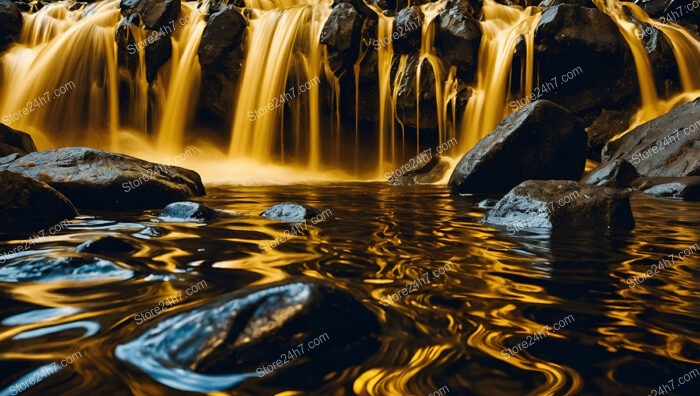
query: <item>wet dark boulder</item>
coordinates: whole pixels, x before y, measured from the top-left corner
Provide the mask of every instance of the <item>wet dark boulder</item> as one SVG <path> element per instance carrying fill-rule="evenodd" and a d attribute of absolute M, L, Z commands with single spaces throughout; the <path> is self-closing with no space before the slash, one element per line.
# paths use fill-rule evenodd
<path fill-rule="evenodd" d="M 541 98 L 550 100 L 568 109 L 588 123 L 604 108 L 621 108 L 637 95 L 638 87 L 632 54 L 617 25 L 605 14 L 596 8 L 589 8 L 566 4 L 561 4 L 544 10 L 535 31 L 535 59 L 541 80 Z"/>
<path fill-rule="evenodd" d="M 624 136 L 607 144 L 602 155 L 604 162 L 620 159 L 626 159 L 635 167 L 641 176 L 677 177 L 692 176 L 700 176 L 700 164 L 698 160 L 700 156 L 700 98 L 694 101 L 678 107 L 666 114 L 641 125 L 635 128 Z"/>
<path fill-rule="evenodd" d="M 359 55 L 360 37 L 364 18 L 356 9 L 352 4 L 345 2 L 334 4 L 331 13 L 327 19 L 321 32 L 320 42 L 328 47 L 328 58 L 330 67 L 336 75 L 340 75 L 343 71 L 352 69 L 352 66 Z"/>
<path fill-rule="evenodd" d="M 609 141 L 619 134 L 625 131 L 629 128 L 631 119 L 634 114 L 634 110 L 615 110 L 603 109 L 600 114 L 586 129 L 588 137 L 588 158 L 597 161 L 601 161 L 601 154 L 604 147 Z"/>
<path fill-rule="evenodd" d="M 295 203 L 287 202 L 275 205 L 261 212 L 260 216 L 273 220 L 292 222 L 298 222 L 315 217 L 321 214 L 321 211 L 315 208 L 305 205 Z"/>
<path fill-rule="evenodd" d="M 598 185 L 603 187 L 626 188 L 630 186 L 639 176 L 634 166 L 624 159 L 618 159 L 601 165 L 590 172 L 582 179 L 582 183 Z"/>
<path fill-rule="evenodd" d="M 662 22 L 672 22 L 676 23 L 691 22 L 695 24 L 700 24 L 700 8 L 698 5 L 696 0 L 669 0 L 667 5 L 662 14 L 659 18 L 660 18 Z"/>
<path fill-rule="evenodd" d="M 654 18 L 658 18 L 662 16 L 664 11 L 669 0 L 634 0 L 632 1 L 645 11 L 649 16 Z"/>
<path fill-rule="evenodd" d="M 421 46 L 422 28 L 424 15 L 419 6 L 412 6 L 401 10 L 397 13 L 393 23 L 393 31 L 392 35 L 394 52 L 398 54 L 406 54 L 415 53 L 419 50 Z"/>
<path fill-rule="evenodd" d="M 115 353 L 118 358 L 139 368 L 156 380 L 180 390 L 199 392 L 211 392 L 229 389 L 243 380 L 273 380 L 278 385 L 294 379 L 295 384 L 321 381 L 329 372 L 356 364 L 375 351 L 378 345 L 379 324 L 374 314 L 352 296 L 334 287 L 314 282 L 291 282 L 271 285 L 224 295 L 197 307 L 161 317 L 138 337 L 117 347 Z"/>
<path fill-rule="evenodd" d="M 202 71 L 202 85 L 200 91 L 200 103 L 208 110 L 223 120 L 229 120 L 234 103 L 237 85 L 242 72 L 245 58 L 244 49 L 242 43 L 246 36 L 247 22 L 243 15 L 230 6 L 226 7 L 210 15 L 204 30 L 198 51 L 198 56 Z"/>
<path fill-rule="evenodd" d="M 417 55 L 409 55 L 404 69 L 396 87 L 396 117 L 404 124 L 412 127 L 419 126 L 423 129 L 435 129 L 438 124 L 438 116 L 436 104 L 436 92 L 435 77 L 432 65 L 427 59 L 423 59 L 420 66 L 420 77 L 418 86 L 417 87 L 418 73 L 418 64 L 421 58 Z M 420 107 L 420 113 L 417 112 L 417 100 Z M 419 95 L 416 95 L 416 88 L 419 88 Z"/>
<path fill-rule="evenodd" d="M 596 7 L 592 0 L 542 0 L 538 6 L 543 8 L 557 6 L 555 5 L 565 4 L 576 5 L 576 6 L 592 8 L 596 8 Z"/>
<path fill-rule="evenodd" d="M 13 260 L 0 268 L 0 282 L 13 283 L 42 283 L 65 282 L 93 282 L 116 281 L 131 279 L 134 275 L 134 271 L 122 267 L 110 261 L 88 255 L 63 253 L 59 256 L 53 256 L 31 257 Z"/>
<path fill-rule="evenodd" d="M 681 90 L 681 84 L 678 66 L 672 44 L 662 31 L 650 24 L 645 23 L 639 20 L 629 11 L 628 17 L 631 22 L 637 26 L 636 37 L 641 39 L 647 52 L 657 91 L 662 94 L 672 94 Z"/>
<path fill-rule="evenodd" d="M 110 235 L 95 237 L 84 242 L 75 248 L 77 252 L 96 254 L 115 253 L 130 253 L 138 250 L 138 248 L 131 242 L 122 238 Z"/>
<path fill-rule="evenodd" d="M 174 21 L 179 15 L 181 4 L 181 0 L 121 0 L 120 4 L 121 14 L 127 17 L 133 14 L 138 14 L 143 22 L 145 28 L 151 30 L 156 30 L 168 26 L 174 26 Z"/>
<path fill-rule="evenodd" d="M 612 228 L 631 229 L 635 224 L 630 205 L 629 192 L 617 189 L 603 187 L 566 180 L 525 181 L 514 188 L 491 209 L 483 219 L 484 223 L 507 227 L 516 230 L 530 229 L 573 230 L 582 228 L 587 229 L 603 229 Z"/>
<path fill-rule="evenodd" d="M 133 77 L 135 74 L 139 65 L 139 61 L 138 48 L 133 33 L 133 29 L 138 29 L 139 19 L 137 14 L 133 14 L 122 19 L 119 23 L 115 32 L 115 39 L 117 46 L 117 62 L 119 67 L 127 72 L 127 74 Z"/>
<path fill-rule="evenodd" d="M 0 170 L 4 170 L 8 166 L 17 159 L 21 157 L 21 155 L 17 153 L 15 153 L 2 157 L 0 157 Z"/>
<path fill-rule="evenodd" d="M 20 9 L 12 1 L 6 0 L 0 0 L 0 52 L 4 51 L 12 43 L 19 38 L 23 22 L 23 21 Z"/>
<path fill-rule="evenodd" d="M 411 186 L 429 184 L 439 182 L 450 169 L 450 164 L 445 160 L 437 156 L 432 156 L 426 161 L 417 161 L 413 163 L 413 166 L 409 166 L 406 170 L 401 169 L 390 175 L 387 181 L 390 185 L 397 186 Z"/>
<path fill-rule="evenodd" d="M 150 83 L 154 82 L 161 67 L 170 60 L 172 53 L 172 43 L 170 35 L 159 31 L 151 31 L 147 33 L 145 52 L 145 60 L 147 81 Z"/>
<path fill-rule="evenodd" d="M 453 65 L 457 67 L 457 74 L 463 81 L 470 81 L 474 80 L 474 74 L 477 67 L 478 52 L 481 42 L 482 34 L 479 22 L 471 15 L 460 7 L 456 6 L 447 7 L 439 14 L 436 29 L 435 45 L 438 55 L 449 65 Z"/>
<path fill-rule="evenodd" d="M 46 184 L 16 173 L 2 170 L 0 174 L 0 223 L 0 230 L 20 229 L 41 227 L 53 225 L 60 221 L 74 218 L 77 214 L 76 210 L 70 201 L 63 195 Z"/>
<path fill-rule="evenodd" d="M 12 162 L 7 169 L 46 183 L 65 195 L 79 208 L 120 210 L 158 208 L 174 201 L 181 201 L 191 197 L 204 195 L 205 191 L 199 175 L 194 171 L 174 166 L 168 166 L 149 162 L 128 156 L 89 148 L 71 147 L 31 153 Z"/>
<path fill-rule="evenodd" d="M 201 222 L 234 217 L 235 214 L 221 210 L 213 209 L 199 203 L 186 201 L 188 202 L 178 202 L 170 204 L 161 211 L 158 217 L 160 220 L 172 222 L 186 222 L 190 221 Z"/>
<path fill-rule="evenodd" d="M 36 146 L 31 136 L 24 132 L 12 129 L 4 124 L 0 124 L 0 157 L 2 157 L 17 153 L 17 154 L 24 155 L 37 150 Z"/>
<path fill-rule="evenodd" d="M 635 181 L 633 187 L 641 191 L 645 194 L 654 196 L 660 198 L 667 198 L 680 199 L 690 201 L 700 201 L 700 176 L 693 176 L 689 177 L 661 177 L 641 178 Z"/>
<path fill-rule="evenodd" d="M 454 190 L 461 193 L 497 193 L 506 192 L 522 182 L 528 180 L 562 179 L 579 180 L 585 167 L 586 143 L 586 134 L 571 113 L 560 106 L 548 101 L 538 100 L 523 107 L 503 120 L 495 130 L 478 142 L 476 146 L 462 157 L 450 177 L 449 186 Z"/>

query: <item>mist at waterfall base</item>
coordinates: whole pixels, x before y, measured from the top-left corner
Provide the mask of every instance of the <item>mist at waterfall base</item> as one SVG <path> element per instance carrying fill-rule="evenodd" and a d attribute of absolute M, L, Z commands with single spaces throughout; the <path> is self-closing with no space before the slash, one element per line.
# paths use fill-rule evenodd
<path fill-rule="evenodd" d="M 456 139 L 452 163 L 515 109 L 509 103 L 529 96 L 540 84 L 534 60 L 534 31 L 542 15 L 539 8 L 508 7 L 485 1 L 477 71 L 464 113 L 456 114 L 457 87 L 455 75 L 433 51 L 434 24 L 423 23 L 420 62 L 428 61 L 435 75 L 437 131 L 403 126 L 396 119 L 397 87 L 409 59 L 398 55 L 398 71 L 393 75 L 392 18 L 378 12 L 377 43 L 378 65 L 377 122 L 361 122 L 341 116 L 337 103 L 322 100 L 345 96 L 326 62 L 326 53 L 318 39 L 333 2 L 329 0 L 246 0 L 249 22 L 245 61 L 230 123 L 209 125 L 196 110 L 202 72 L 197 57 L 208 3 L 182 2 L 180 23 L 172 34 L 173 55 L 149 85 L 143 51 L 134 77 L 120 74 L 113 34 L 121 19 L 118 0 L 107 0 L 75 7 L 69 2 L 52 3 L 25 15 L 20 41 L 1 57 L 0 116 L 13 115 L 49 91 L 51 101 L 12 121 L 11 127 L 30 132 L 40 149 L 82 145 L 125 153 L 156 162 L 198 170 L 207 186 L 207 196 L 198 200 L 210 207 L 246 215 L 206 224 L 161 222 L 156 211 L 96 212 L 76 218 L 57 233 L 32 240 L 32 253 L 64 254 L 87 240 L 105 234 L 127 237 L 138 247 L 136 253 L 113 253 L 109 258 L 142 275 L 111 282 L 100 281 L 0 284 L 0 370 L 0 396 L 40 373 L 41 380 L 20 394 L 210 394 L 428 395 L 446 388 L 454 395 L 646 395 L 674 378 L 676 394 L 698 395 L 700 378 L 679 387 L 677 379 L 699 367 L 697 255 L 631 288 L 628 281 L 644 275 L 639 271 L 700 241 L 700 217 L 696 204 L 634 195 L 632 202 L 637 225 L 633 231 L 586 231 L 556 235 L 541 231 L 512 233 L 482 224 L 482 198 L 457 196 L 441 184 L 399 190 L 377 182 L 420 151 Z M 350 293 L 379 317 L 381 334 L 377 348 L 360 362 L 346 355 L 309 356 L 294 363 L 321 370 L 315 375 L 298 374 L 292 364 L 263 377 L 228 366 L 217 375 L 196 377 L 191 371 L 165 367 L 148 373 L 119 359 L 115 352 L 157 320 L 140 324 L 134 318 L 204 280 L 207 286 L 184 303 L 169 305 L 165 315 L 175 315 L 229 293 L 298 278 L 320 280 Z M 680 26 L 652 21 L 638 6 L 628 6 L 635 17 L 663 31 L 673 47 L 682 87 L 669 98 L 658 92 L 640 36 L 616 1 L 593 1 L 616 23 L 633 53 L 641 102 L 628 130 L 700 95 L 700 43 Z M 281 202 L 299 202 L 334 213 L 332 218 L 262 252 L 259 245 L 279 240 L 290 227 L 257 217 L 262 210 Z M 522 37 L 525 54 L 519 88 L 510 87 L 514 52 Z M 28 243 L 25 234 L 0 237 L 0 253 Z M 533 335 L 569 316 L 573 322 L 533 343 Z M 428 273 L 450 268 L 409 294 L 401 291 Z M 421 5 L 427 22 L 435 18 L 446 2 Z M 229 388 L 214 389 L 222 376 L 249 375 Z M 42 369 L 77 352 L 82 356 L 58 371 Z M 281 107 L 274 104 L 292 86 L 293 99 Z M 302 93 L 298 88 L 320 76 L 321 83 Z M 291 373 L 282 384 L 277 374 Z"/>

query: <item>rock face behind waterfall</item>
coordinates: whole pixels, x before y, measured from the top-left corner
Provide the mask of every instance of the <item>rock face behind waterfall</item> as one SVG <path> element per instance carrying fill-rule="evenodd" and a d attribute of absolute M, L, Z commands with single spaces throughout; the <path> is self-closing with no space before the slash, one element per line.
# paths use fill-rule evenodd
<path fill-rule="evenodd" d="M 202 69 L 202 84 L 200 92 L 200 102 L 203 106 L 221 119 L 230 120 L 236 89 L 236 85 L 243 69 L 243 65 L 245 58 L 244 50 L 242 46 L 247 25 L 245 18 L 237 11 L 231 7 L 225 7 L 211 15 L 204 30 L 198 51 L 199 59 Z"/>
<path fill-rule="evenodd" d="M 349 295 L 333 287 L 317 283 L 297 282 L 269 285 L 257 290 L 225 295 L 205 305 L 165 317 L 141 335 L 116 349 L 116 357 L 140 368 L 156 380 L 177 389 L 201 392 L 225 390 L 246 379 L 273 379 L 276 384 L 284 383 L 285 374 L 295 375 L 295 382 L 323 381 L 323 377 L 334 370 L 354 364 L 376 350 L 379 325 L 374 314 Z M 297 358 L 285 359 L 285 363 L 276 363 L 282 355 L 294 349 L 299 350 L 292 354 Z M 312 349 L 307 346 L 311 340 L 316 340 Z"/>
<path fill-rule="evenodd" d="M 700 98 L 677 108 L 662 116 L 637 127 L 618 140 L 608 143 L 603 152 L 603 159 L 606 162 L 624 158 L 633 165 L 641 176 L 668 177 L 700 176 Z"/>
<path fill-rule="evenodd" d="M 0 171 L 0 230 L 13 229 L 22 229 L 26 227 L 35 228 L 49 226 L 61 221 L 75 217 L 77 213 L 70 201 L 63 195 L 46 184 L 13 172 L 5 171 Z"/>
<path fill-rule="evenodd" d="M 557 85 L 555 90 L 549 89 L 541 97 L 562 105 L 573 113 L 590 121 L 604 108 L 620 108 L 627 104 L 634 95 L 637 88 L 636 76 L 632 54 L 617 26 L 608 16 L 596 8 L 588 8 L 564 4 L 545 9 L 535 32 L 535 60 L 542 83 L 556 79 Z M 574 70 L 579 70 L 576 76 L 565 83 L 561 77 Z"/>
<path fill-rule="evenodd" d="M 446 7 L 439 15 L 439 20 L 436 30 L 435 48 L 442 59 L 449 64 L 457 67 L 457 75 L 465 81 L 471 81 L 477 66 L 478 53 L 481 41 L 482 35 L 481 29 L 478 21 L 474 19 L 464 7 L 460 7 L 461 2 L 456 2 L 450 7 Z"/>
<path fill-rule="evenodd" d="M 16 153 L 21 155 L 25 155 L 29 153 L 37 150 L 34 142 L 30 135 L 24 132 L 15 130 L 3 124 L 0 124 L 0 157 L 2 157 Z"/>
<path fill-rule="evenodd" d="M 449 183 L 452 188 L 461 193 L 495 193 L 506 192 L 523 181 L 530 180 L 562 179 L 579 180 L 585 166 L 586 144 L 587 136 L 572 114 L 565 109 L 549 101 L 539 100 L 525 106 L 503 120 L 495 130 L 478 142 L 476 146 L 462 157 L 452 174 Z"/>
<path fill-rule="evenodd" d="M 122 15 L 127 16 L 134 14 L 139 14 L 145 27 L 150 30 L 156 30 L 162 27 L 173 24 L 179 13 L 181 5 L 181 0 L 121 0 L 120 5 Z"/>
<path fill-rule="evenodd" d="M 160 165 L 124 155 L 86 148 L 63 148 L 31 153 L 3 166 L 7 170 L 44 182 L 64 194 L 79 208 L 120 209 L 136 209 L 159 208 L 171 202 L 185 200 L 190 197 L 204 195 L 204 188 L 198 173 L 180 167 Z"/>
<path fill-rule="evenodd" d="M 322 30 L 320 38 L 320 43 L 325 44 L 328 49 L 328 58 L 330 67 L 337 75 L 341 74 L 343 70 L 352 70 L 352 66 L 358 55 L 360 40 L 360 33 L 363 22 L 363 18 L 351 4 L 343 2 L 333 5 L 333 8 Z"/>
<path fill-rule="evenodd" d="M 6 0 L 0 0 L 0 52 L 4 51 L 8 46 L 18 38 L 22 27 L 22 16 L 20 10 L 12 1 Z"/>

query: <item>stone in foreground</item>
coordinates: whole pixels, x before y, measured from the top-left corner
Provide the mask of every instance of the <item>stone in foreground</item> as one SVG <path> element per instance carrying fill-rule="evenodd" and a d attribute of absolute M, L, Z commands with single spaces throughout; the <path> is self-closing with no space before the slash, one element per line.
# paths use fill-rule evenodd
<path fill-rule="evenodd" d="M 46 184 L 34 180 L 19 174 L 7 171 L 0 171 L 0 221 L 0 230 L 9 229 L 39 228 L 53 225 L 64 220 L 73 218 L 77 215 L 77 211 L 69 200 L 63 195 Z"/>
<path fill-rule="evenodd" d="M 539 100 L 525 106 L 503 120 L 497 128 L 483 139 L 471 150 L 464 155 L 455 168 L 449 181 L 450 188 L 461 193 L 497 193 L 506 192 L 526 180 L 579 180 L 585 167 L 587 136 L 570 112 L 554 103 L 543 100 Z"/>
<path fill-rule="evenodd" d="M 639 175 L 634 167 L 627 161 L 623 159 L 619 159 L 599 166 L 587 174 L 582 180 L 583 183 L 596 185 L 604 187 L 626 188 L 630 186 L 634 180 L 638 178 Z"/>
<path fill-rule="evenodd" d="M 62 253 L 61 256 L 38 257 L 21 259 L 4 266 L 0 267 L 0 282 L 15 283 L 25 282 L 32 283 L 77 282 L 95 282 L 116 281 L 130 279 L 134 276 L 134 272 L 109 261 L 96 257 Z"/>
<path fill-rule="evenodd" d="M 197 202 L 188 202 L 178 202 L 170 204 L 164 208 L 158 216 L 160 220 L 171 222 L 186 222 L 190 221 L 201 222 L 209 220 L 214 220 L 224 218 L 234 217 L 234 214 L 224 211 L 210 208 Z"/>
<path fill-rule="evenodd" d="M 295 374 L 322 382 L 325 375 L 334 370 L 342 369 L 364 359 L 377 348 L 379 325 L 375 315 L 350 295 L 334 287 L 314 282 L 295 282 L 267 285 L 261 288 L 226 294 L 198 307 L 185 309 L 175 314 L 161 316 L 151 320 L 155 323 L 136 338 L 116 348 L 118 358 L 139 368 L 159 382 L 180 390 L 206 393 L 226 390 L 245 380 L 272 378 L 278 385 Z M 292 354 L 297 357 L 286 360 L 284 364 L 275 362 L 290 350 L 297 350 Z"/>
<path fill-rule="evenodd" d="M 87 148 L 71 147 L 31 153 L 12 162 L 6 169 L 46 183 L 68 197 L 77 208 L 100 209 L 142 209 L 159 208 L 172 202 L 185 200 L 191 197 L 204 195 L 205 191 L 199 175 L 193 171 L 178 167 L 162 165 L 119 154 Z"/>
<path fill-rule="evenodd" d="M 606 144 L 602 157 L 605 162 L 621 159 L 626 159 L 633 165 L 641 176 L 654 177 L 673 177 L 700 176 L 700 98 L 679 107 L 662 116 L 652 120 L 637 127 L 619 139 Z"/>
<path fill-rule="evenodd" d="M 482 221 L 485 223 L 513 228 L 517 230 L 526 229 L 549 229 L 553 230 L 577 228 L 600 229 L 614 228 L 631 229 L 635 224 L 630 205 L 629 193 L 621 190 L 564 180 L 550 180 L 546 181 L 526 181 L 517 186 L 498 202 L 494 208 L 489 211 Z"/>
<path fill-rule="evenodd" d="M 321 214 L 321 211 L 315 208 L 308 206 L 295 203 L 286 202 L 286 203 L 277 204 L 267 209 L 260 214 L 261 216 L 269 219 L 290 222 L 300 222 L 307 219 L 310 219 Z"/>

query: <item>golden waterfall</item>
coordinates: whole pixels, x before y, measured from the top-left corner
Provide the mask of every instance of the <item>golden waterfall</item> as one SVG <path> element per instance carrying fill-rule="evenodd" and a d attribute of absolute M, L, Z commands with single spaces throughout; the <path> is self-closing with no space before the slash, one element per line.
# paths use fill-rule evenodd
<path fill-rule="evenodd" d="M 151 84 L 146 81 L 144 49 L 138 51 L 139 63 L 133 76 L 125 76 L 117 64 L 116 30 L 121 18 L 118 0 L 109 0 L 80 6 L 65 1 L 48 4 L 34 13 L 23 13 L 24 23 L 19 40 L 0 57 L 0 115 L 14 114 L 30 108 L 11 121 L 10 127 L 31 132 L 41 149 L 70 145 L 84 145 L 129 153 L 137 145 L 153 147 L 154 152 L 179 152 L 192 141 L 191 131 L 199 93 L 201 74 L 197 52 L 205 25 L 208 3 L 182 2 L 179 18 L 188 23 L 176 23 L 171 37 L 172 55 Z M 352 172 L 353 156 L 356 170 L 359 149 L 370 145 L 377 158 L 370 158 L 371 177 L 379 177 L 402 163 L 408 151 L 404 127 L 397 114 L 399 82 L 410 66 L 409 55 L 396 56 L 391 45 L 393 17 L 384 15 L 378 7 L 370 5 L 378 17 L 376 40 L 389 43 L 378 48 L 378 120 L 375 131 L 360 130 L 357 116 L 353 150 L 341 150 L 342 143 L 353 143 L 350 135 L 343 140 L 338 107 L 349 93 L 340 92 L 340 80 L 329 71 L 325 47 L 318 42 L 323 26 L 331 12 L 332 0 L 246 0 L 244 13 L 249 23 L 244 43 L 246 57 L 235 97 L 228 149 L 221 150 L 231 159 L 251 159 L 258 163 L 294 164 L 310 171 L 322 171 L 338 165 Z M 436 141 L 443 142 L 456 137 L 460 146 L 452 155 L 463 154 L 513 110 L 506 105 L 513 94 L 528 97 L 538 80 L 534 51 L 534 32 L 540 18 L 541 9 L 503 6 L 491 0 L 484 0 L 478 65 L 469 100 L 462 114 L 456 114 L 457 81 L 454 67 L 449 67 L 434 53 L 435 19 L 446 5 L 446 0 L 419 6 L 425 15 L 415 80 L 416 122 L 415 151 L 421 144 L 420 76 L 427 71 L 435 74 L 437 125 Z M 615 21 L 633 53 L 641 94 L 641 107 L 632 120 L 632 127 L 669 111 L 674 106 L 700 96 L 700 77 L 692 67 L 700 64 L 700 43 L 689 33 L 673 23 L 665 24 L 650 19 L 637 5 L 610 0 L 594 0 L 596 6 Z M 679 69 L 682 93 L 666 99 L 657 93 L 649 57 L 628 12 L 638 20 L 659 29 L 670 41 Z M 525 50 L 522 70 L 513 70 L 513 53 L 521 39 Z M 135 41 L 142 43 L 148 33 L 135 26 L 129 29 Z M 336 109 L 327 114 L 323 93 L 329 93 Z M 522 75 L 520 87 L 509 87 L 514 72 Z M 359 87 L 360 60 L 350 72 Z M 59 86 L 67 92 L 60 95 L 53 94 Z"/>
<path fill-rule="evenodd" d="M 234 158 L 249 157 L 263 163 L 274 159 L 277 145 L 281 157 L 285 152 L 284 116 L 285 104 L 289 103 L 300 110 L 302 102 L 307 103 L 302 114 L 298 114 L 292 129 L 295 149 L 300 150 L 304 131 L 308 128 L 308 167 L 313 170 L 319 169 L 321 161 L 321 143 L 320 106 L 320 87 L 314 85 L 319 81 L 325 54 L 319 42 L 321 30 L 330 12 L 331 0 L 305 0 L 300 2 L 291 0 L 248 0 L 246 4 L 253 12 L 250 22 L 246 61 L 235 106 L 229 153 Z M 312 85 L 310 90 L 300 91 L 307 83 Z M 302 115 L 308 116 L 302 120 Z"/>

